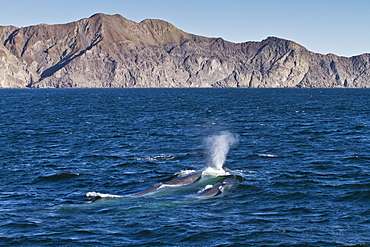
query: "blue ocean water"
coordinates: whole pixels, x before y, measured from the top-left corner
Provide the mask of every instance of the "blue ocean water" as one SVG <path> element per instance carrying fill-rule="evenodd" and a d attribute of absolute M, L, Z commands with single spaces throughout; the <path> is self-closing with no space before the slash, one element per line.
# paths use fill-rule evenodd
<path fill-rule="evenodd" d="M 347 246 L 370 245 L 370 89 L 41 89 L 37 90 L 0 90 L 0 245 L 31 246 L 275 246 Z M 167 181 L 182 171 L 201 170 L 209 166 L 215 153 L 210 152 L 210 138 L 226 132 L 239 138 L 224 155 L 224 166 L 240 174 L 242 179 L 220 195 L 208 198 L 198 198 L 193 196 L 207 184 L 199 182 L 187 186 L 163 189 L 155 193 L 134 197 L 108 198 L 92 201 L 85 194 L 92 192 L 126 196 L 148 189 L 154 184 Z"/>

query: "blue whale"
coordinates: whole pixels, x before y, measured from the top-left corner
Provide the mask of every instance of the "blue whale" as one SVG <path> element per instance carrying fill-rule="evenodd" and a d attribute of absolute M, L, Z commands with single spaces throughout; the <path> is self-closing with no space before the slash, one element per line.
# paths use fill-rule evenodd
<path fill-rule="evenodd" d="M 188 185 L 194 183 L 198 181 L 202 178 L 203 171 L 196 171 L 191 173 L 169 181 L 154 186 L 142 192 L 137 193 L 131 196 L 140 196 L 168 187 L 176 187 Z M 200 195 L 198 196 L 214 196 L 218 194 L 222 193 L 222 188 L 227 184 L 231 183 L 232 180 L 236 181 L 236 177 L 235 175 L 231 175 L 229 176 L 228 176 L 222 181 L 218 183 L 211 188 L 206 190 L 199 193 Z M 226 172 L 230 172 L 232 171 L 225 167 L 222 168 Z"/>
<path fill-rule="evenodd" d="M 90 203 L 102 198 L 109 197 L 133 197 L 140 196 L 166 188 L 171 187 L 177 187 L 189 185 L 201 180 L 204 171 L 200 170 L 201 171 L 196 171 L 191 173 L 174 179 L 163 183 L 158 184 L 144 191 L 134 194 L 126 196 L 122 196 L 90 192 L 85 195 L 91 199 Z M 224 191 L 225 187 L 230 186 L 235 183 L 238 179 L 238 175 L 233 174 L 233 172 L 224 166 L 223 168 L 224 171 L 229 173 L 232 175 L 222 175 L 217 177 L 217 183 L 209 188 L 207 188 L 194 196 L 199 197 L 205 198 L 209 197 L 213 197 L 219 195 Z"/>
<path fill-rule="evenodd" d="M 204 171 L 197 171 L 189 174 L 172 180 L 164 183 L 162 183 L 142 192 L 132 195 L 135 196 L 139 196 L 144 195 L 148 193 L 162 189 L 168 187 L 175 187 L 187 185 L 191 184 L 200 180 L 202 176 L 202 172 Z"/>

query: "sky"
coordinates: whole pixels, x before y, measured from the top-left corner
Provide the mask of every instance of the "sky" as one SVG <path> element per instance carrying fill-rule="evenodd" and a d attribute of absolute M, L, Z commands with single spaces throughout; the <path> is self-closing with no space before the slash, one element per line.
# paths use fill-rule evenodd
<path fill-rule="evenodd" d="M 210 37 L 220 37 L 228 41 L 238 43 L 250 41 L 260 41 L 270 36 L 282 38 L 294 41 L 311 51 L 324 54 L 332 53 L 341 56 L 352 56 L 370 52 L 370 0 L 11 0 L 0 0 L 0 26 L 10 25 L 22 27 L 43 23 L 48 24 L 59 24 L 66 23 L 89 17 L 96 13 L 119 14 L 130 20 L 137 22 L 150 18 L 168 21 L 180 29 L 189 33 Z"/>

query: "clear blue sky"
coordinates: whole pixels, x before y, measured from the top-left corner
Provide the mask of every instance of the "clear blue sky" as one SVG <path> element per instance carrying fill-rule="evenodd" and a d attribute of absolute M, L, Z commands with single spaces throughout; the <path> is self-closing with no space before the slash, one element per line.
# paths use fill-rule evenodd
<path fill-rule="evenodd" d="M 269 36 L 274 36 L 295 41 L 312 51 L 325 54 L 332 53 L 343 56 L 351 56 L 370 52 L 370 0 L 11 0 L 0 0 L 0 26 L 12 25 L 22 27 L 42 23 L 51 24 L 72 22 L 90 16 L 94 13 L 119 14 L 131 20 L 138 22 L 148 18 L 162 19 L 170 22 L 180 29 L 190 33 L 211 37 L 220 37 L 233 42 L 258 41 L 262 40 Z"/>

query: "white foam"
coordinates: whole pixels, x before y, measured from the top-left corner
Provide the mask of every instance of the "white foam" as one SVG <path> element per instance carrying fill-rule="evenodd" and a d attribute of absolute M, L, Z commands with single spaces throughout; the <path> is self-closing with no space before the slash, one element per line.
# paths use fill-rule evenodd
<path fill-rule="evenodd" d="M 258 156 L 262 157 L 273 158 L 278 158 L 279 156 L 278 155 L 268 154 L 259 154 Z"/>
<path fill-rule="evenodd" d="M 196 170 L 183 170 L 175 174 L 176 175 L 180 177 L 183 176 L 185 176 L 192 173 L 196 172 Z"/>
<path fill-rule="evenodd" d="M 208 167 L 203 171 L 202 176 L 214 176 L 214 177 L 226 175 L 230 175 L 230 173 L 225 171 L 224 169 L 216 169 L 212 167 Z"/>
<path fill-rule="evenodd" d="M 115 195 L 111 194 L 106 194 L 94 192 L 88 192 L 86 195 L 86 197 L 94 197 L 109 198 L 119 198 L 124 196 Z"/>
<path fill-rule="evenodd" d="M 177 157 L 173 155 L 159 154 L 161 155 L 156 155 L 152 157 L 137 157 L 136 160 L 153 161 L 161 161 L 172 160 L 176 158 Z"/>

